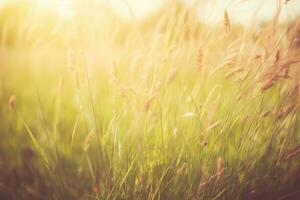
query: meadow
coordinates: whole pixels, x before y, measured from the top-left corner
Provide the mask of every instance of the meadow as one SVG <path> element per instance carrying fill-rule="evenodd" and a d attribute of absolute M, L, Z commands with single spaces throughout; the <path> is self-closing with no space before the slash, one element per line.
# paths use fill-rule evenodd
<path fill-rule="evenodd" d="M 245 27 L 231 24 L 230 13 L 224 11 L 224 18 L 216 27 L 199 23 L 191 7 L 187 8 L 177 3 L 169 3 L 147 19 L 139 21 L 133 18 L 127 21 L 117 16 L 109 9 L 92 1 L 83 1 L 72 18 L 62 18 L 55 13 L 38 9 L 28 1 L 15 1 L 0 8 L 0 199 L 29 199 L 55 199 L 59 200 L 82 199 L 117 200 L 122 199 L 165 200 L 262 199 L 300 199 L 300 165 L 299 104 L 298 89 L 288 74 L 288 68 L 279 67 L 297 61 L 284 59 L 289 44 L 286 31 L 288 24 L 278 24 L 279 9 L 271 22 Z"/>

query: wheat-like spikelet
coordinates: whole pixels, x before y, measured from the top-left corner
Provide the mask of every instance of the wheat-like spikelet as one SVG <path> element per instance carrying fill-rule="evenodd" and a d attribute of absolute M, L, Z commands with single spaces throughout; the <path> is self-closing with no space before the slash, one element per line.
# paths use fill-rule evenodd
<path fill-rule="evenodd" d="M 16 99 L 15 96 L 10 96 L 8 100 L 8 108 L 11 112 L 12 111 L 15 109 L 15 103 Z"/>
<path fill-rule="evenodd" d="M 225 9 L 223 21 L 226 34 L 227 33 L 229 33 L 231 29 L 231 25 L 228 13 L 227 9 L 226 11 Z"/>

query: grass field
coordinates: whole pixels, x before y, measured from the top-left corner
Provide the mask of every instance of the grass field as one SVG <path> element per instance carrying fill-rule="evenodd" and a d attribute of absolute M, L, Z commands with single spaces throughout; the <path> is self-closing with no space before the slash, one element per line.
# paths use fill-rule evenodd
<path fill-rule="evenodd" d="M 18 1 L 0 8 L 0 199 L 55 199 L 59 200 L 78 199 L 180 200 L 189 199 L 297 199 L 300 195 L 300 170 L 299 149 L 300 142 L 298 108 L 298 92 L 287 72 L 276 68 L 276 64 L 283 62 L 288 43 L 286 35 L 286 25 L 278 25 L 276 15 L 273 21 L 260 26 L 241 27 L 231 24 L 230 13 L 225 12 L 223 21 L 217 26 L 201 25 L 193 15 L 193 10 L 171 2 L 148 19 L 142 21 L 132 20 L 124 21 L 102 5 L 83 2 L 77 9 L 76 15 L 71 18 L 61 18 L 54 13 L 38 9 L 27 1 Z"/>

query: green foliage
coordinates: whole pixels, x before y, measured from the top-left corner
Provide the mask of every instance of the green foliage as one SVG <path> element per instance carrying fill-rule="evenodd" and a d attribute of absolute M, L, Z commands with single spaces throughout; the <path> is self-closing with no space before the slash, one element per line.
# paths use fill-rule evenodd
<path fill-rule="evenodd" d="M 273 62 L 274 51 L 264 57 L 254 58 L 263 51 L 267 36 L 274 33 L 266 32 L 256 41 L 251 40 L 254 31 L 232 27 L 229 34 L 219 27 L 209 28 L 195 23 L 190 15 L 186 15 L 187 10 L 175 6 L 164 11 L 161 23 L 151 25 L 153 29 L 145 29 L 143 23 L 132 24 L 122 24 L 128 29 L 121 43 L 119 37 L 123 26 L 113 20 L 109 26 L 100 27 L 93 23 L 82 22 L 78 16 L 78 24 L 66 22 L 66 26 L 56 26 L 60 21 L 51 18 L 52 22 L 37 32 L 39 36 L 18 34 L 19 28 L 25 26 L 27 32 L 34 33 L 36 27 L 29 18 L 22 18 L 20 22 L 11 22 L 8 15 L 19 15 L 16 9 L 2 11 L 0 27 L 1 44 L 0 93 L 0 199 L 173 199 L 265 199 L 278 195 L 283 196 L 299 187 L 299 159 L 288 159 L 290 150 L 299 145 L 297 110 L 284 110 L 296 97 L 290 94 L 289 79 L 264 92 L 260 91 L 259 74 Z M 3 35 L 7 26 L 15 28 L 15 33 L 9 33 L 9 40 Z M 73 32 L 79 25 L 95 32 Z M 282 42 L 281 37 L 274 36 L 274 43 Z M 57 27 L 53 35 L 49 34 L 50 27 Z M 79 34 L 78 38 L 68 40 L 69 36 Z M 183 34 L 192 29 L 196 35 Z M 14 102 L 8 102 L 12 95 L 16 96 Z M 203 56 L 199 61 L 199 51 Z M 164 30 L 161 24 L 168 25 Z"/>

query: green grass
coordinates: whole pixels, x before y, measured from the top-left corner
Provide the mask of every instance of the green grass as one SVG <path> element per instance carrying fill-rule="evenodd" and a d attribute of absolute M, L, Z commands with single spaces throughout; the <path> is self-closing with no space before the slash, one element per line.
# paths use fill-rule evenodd
<path fill-rule="evenodd" d="M 122 24 L 113 20 L 106 28 L 97 26 L 97 19 L 87 22 L 78 15 L 77 23 L 67 22 L 60 26 L 61 20 L 53 18 L 53 26 L 42 29 L 25 17 L 19 22 L 6 23 L 18 11 L 4 12 L 0 26 L 1 39 L 0 72 L 0 199 L 163 199 L 266 199 L 277 198 L 288 199 L 295 198 L 299 189 L 299 158 L 292 156 L 290 151 L 299 145 L 299 121 L 296 109 L 279 117 L 280 110 L 293 103 L 297 97 L 289 94 L 291 80 L 284 80 L 262 93 L 259 78 L 263 70 L 272 64 L 275 58 L 277 44 L 285 44 L 280 30 L 273 38 L 273 47 L 268 42 L 268 36 L 273 35 L 268 26 L 262 28 L 262 33 L 256 41 L 252 37 L 255 31 L 232 26 L 231 33 L 226 33 L 222 27 L 207 27 L 197 24 L 179 7 L 170 7 L 160 19 L 160 23 L 152 23 L 148 29 L 142 24 Z M 8 102 L 13 94 L 16 100 Z M 51 27 L 58 28 L 50 33 Z"/>

